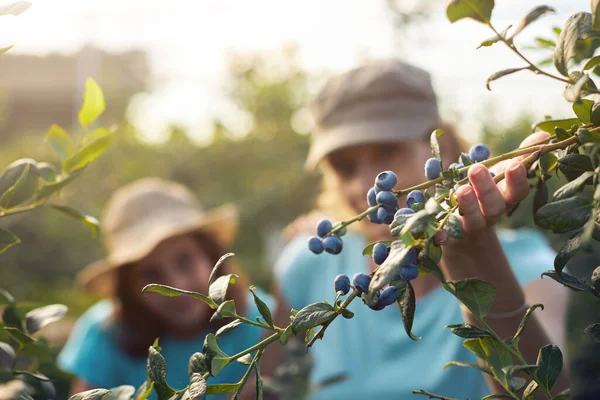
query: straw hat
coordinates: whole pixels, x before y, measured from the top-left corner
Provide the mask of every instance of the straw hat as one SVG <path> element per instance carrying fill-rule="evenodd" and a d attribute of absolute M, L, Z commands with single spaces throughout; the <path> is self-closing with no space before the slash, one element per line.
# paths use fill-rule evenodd
<path fill-rule="evenodd" d="M 388 143 L 424 137 L 439 126 L 440 120 L 436 96 L 431 83 L 430 74 L 422 69 L 398 60 L 389 59 L 369 62 L 359 67 L 329 79 L 311 104 L 311 110 L 315 123 L 310 150 L 306 163 L 306 169 L 314 169 L 323 158 L 335 151 L 347 147 L 363 144 Z"/>
<path fill-rule="evenodd" d="M 89 265 L 78 274 L 77 283 L 82 289 L 103 296 L 109 296 L 113 294 L 115 270 L 121 266 L 144 258 L 161 242 L 171 237 L 196 231 L 207 232 L 225 247 L 229 246 L 234 240 L 237 229 L 237 209 L 232 205 L 225 205 L 209 211 L 204 211 L 194 194 L 182 184 L 157 178 L 145 178 L 122 187 L 115 192 L 106 206 L 102 217 L 101 228 L 105 247 L 108 254 L 106 258 Z"/>

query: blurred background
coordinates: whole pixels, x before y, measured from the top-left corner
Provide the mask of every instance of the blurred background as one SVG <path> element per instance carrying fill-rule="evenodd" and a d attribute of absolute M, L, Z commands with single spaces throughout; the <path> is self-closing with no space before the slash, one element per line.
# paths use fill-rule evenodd
<path fill-rule="evenodd" d="M 207 209 L 225 202 L 236 202 L 242 210 L 241 230 L 233 250 L 255 284 L 268 288 L 271 278 L 270 269 L 284 243 L 280 231 L 297 216 L 310 210 L 320 189 L 319 176 L 302 170 L 313 122 L 305 106 L 329 74 L 340 72 L 379 57 L 400 57 L 431 71 L 444 119 L 454 123 L 469 142 L 486 141 L 495 153 L 516 147 L 531 130 L 531 124 L 549 115 L 555 118 L 572 116 L 570 105 L 562 99 L 562 84 L 526 72 L 512 75 L 492 84 L 492 92 L 485 90 L 485 79 L 495 71 L 520 65 L 520 60 L 501 45 L 475 50 L 479 43 L 492 34 L 485 26 L 468 20 L 451 26 L 444 15 L 444 0 L 341 0 L 290 2 L 270 0 L 236 1 L 49 0 L 36 2 L 20 17 L 3 17 L 0 29 L 0 48 L 15 43 L 15 47 L 0 59 L 0 167 L 22 157 L 51 162 L 55 161 L 43 137 L 53 122 L 67 129 L 76 125 L 85 79 L 91 75 L 105 91 L 107 110 L 100 120 L 103 125 L 117 124 L 119 128 L 116 144 L 64 192 L 73 206 L 97 217 L 111 192 L 126 183 L 148 174 L 182 181 L 196 191 Z M 69 305 L 71 317 L 54 325 L 46 334 L 58 347 L 65 339 L 73 319 L 95 301 L 73 290 L 73 275 L 86 264 L 104 256 L 101 242 L 84 226 L 54 213 L 41 210 L 3 220 L 24 242 L 3 255 L 0 271 L 0 285 L 20 300 Z M 589 1 L 553 0 L 544 2 L 558 11 L 529 26 L 517 40 L 533 61 L 548 63 L 553 51 L 533 48 L 539 38 L 556 39 L 552 30 L 574 12 L 589 8 Z M 600 321 L 597 307 L 587 307 L 585 295 L 573 297 L 570 352 L 576 355 L 583 339 L 582 331 L 588 320 Z M 517 23 L 536 3 L 513 0 L 497 0 L 493 20 L 498 28 Z M 600 259 L 600 252 L 576 256 L 570 267 L 574 273 L 587 278 Z M 511 227 L 533 226 L 530 204 L 526 202 L 505 225 Z M 554 246 L 560 246 L 564 238 L 548 235 Z"/>

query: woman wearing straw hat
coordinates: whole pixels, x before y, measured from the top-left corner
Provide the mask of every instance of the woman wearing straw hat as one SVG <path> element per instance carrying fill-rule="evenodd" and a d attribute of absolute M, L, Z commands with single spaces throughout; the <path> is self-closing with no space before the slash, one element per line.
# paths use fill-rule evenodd
<path fill-rule="evenodd" d="M 205 335 L 219 327 L 208 323 L 212 312 L 204 303 L 188 296 L 170 298 L 153 293 L 142 295 L 140 290 L 149 283 L 158 283 L 187 290 L 206 293 L 208 278 L 214 265 L 234 239 L 237 226 L 237 209 L 229 205 L 205 212 L 193 194 L 181 184 L 156 178 L 145 178 L 123 187 L 114 194 L 106 206 L 101 225 L 108 257 L 85 268 L 78 276 L 78 283 L 83 289 L 106 298 L 93 306 L 79 319 L 59 357 L 59 366 L 77 376 L 73 393 L 96 387 L 110 388 L 125 384 L 137 387 L 146 381 L 146 360 L 148 349 L 156 338 L 160 338 L 160 345 L 168 366 L 168 383 L 176 389 L 185 387 L 189 382 L 187 362 L 192 354 L 202 350 Z M 241 326 L 236 329 L 225 333 L 220 344 L 226 353 L 234 354 L 258 342 L 262 333 L 258 328 Z M 244 277 L 229 260 L 220 270 L 220 274 L 235 273 L 239 276 L 236 284 L 229 288 L 229 295 L 235 300 L 237 309 L 249 313 L 252 319 L 260 315 L 243 291 L 246 287 Z M 214 382 L 237 382 L 246 370 L 243 365 L 230 365 Z"/>
<path fill-rule="evenodd" d="M 316 222 L 323 215 L 333 220 L 342 220 L 366 210 L 366 192 L 373 186 L 375 177 L 380 171 L 391 170 L 398 174 L 397 188 L 411 187 L 424 181 L 423 164 L 431 156 L 428 137 L 435 128 L 443 127 L 446 132 L 440 137 L 443 158 L 456 161 L 463 147 L 450 126 L 441 126 L 436 99 L 428 73 L 418 68 L 393 59 L 370 63 L 330 79 L 315 99 L 312 110 L 316 123 L 306 167 L 312 168 L 319 166 L 323 174 L 324 190 L 318 215 L 310 215 L 293 223 L 287 232 L 294 237 L 283 252 L 276 266 L 276 273 L 283 309 L 296 308 L 333 297 L 333 280 L 339 274 L 352 275 L 371 272 L 376 266 L 370 258 L 360 256 L 366 243 L 390 238 L 387 226 L 374 224 L 364 220 L 344 237 L 344 249 L 340 255 L 312 254 L 307 247 L 307 237 L 314 235 Z M 467 368 L 443 369 L 446 363 L 454 360 L 477 363 L 475 357 L 461 345 L 462 339 L 452 334 L 444 325 L 475 321 L 432 275 L 424 275 L 414 280 L 417 302 L 413 331 L 423 339 L 413 342 L 406 336 L 397 305 L 375 312 L 359 302 L 350 305 L 356 317 L 330 325 L 324 339 L 311 348 L 316 363 L 311 378 L 315 383 L 335 376 L 346 375 L 348 380 L 326 387 L 312 398 L 329 400 L 353 398 L 396 399 L 413 398 L 412 389 L 421 389 L 456 398 L 481 398 L 491 392 L 482 372 Z M 533 231 L 496 231 L 494 224 L 505 211 L 526 197 L 529 189 L 525 168 L 516 160 L 510 160 L 493 168 L 506 171 L 506 179 L 496 186 L 487 167 L 476 165 L 469 170 L 470 185 L 461 186 L 457 194 L 465 236 L 461 241 L 444 239 L 442 270 L 448 280 L 459 280 L 474 276 L 492 283 L 497 289 L 496 300 L 488 315 L 489 324 L 503 337 L 512 337 L 529 304 L 543 303 L 547 309 L 535 314 L 520 341 L 520 347 L 530 363 L 535 364 L 538 349 L 552 341 L 564 349 L 564 314 L 567 292 L 549 279 L 541 280 L 540 273 L 552 268 L 554 253 L 540 234 Z M 534 142 L 548 134 L 538 133 L 527 138 L 523 144 Z M 564 375 L 556 389 L 566 388 Z"/>

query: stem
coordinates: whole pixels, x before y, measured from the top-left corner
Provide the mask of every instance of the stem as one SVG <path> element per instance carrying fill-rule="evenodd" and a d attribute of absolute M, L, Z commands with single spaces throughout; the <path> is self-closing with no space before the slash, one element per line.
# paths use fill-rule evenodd
<path fill-rule="evenodd" d="M 347 226 L 352 224 L 352 223 L 360 221 L 370 214 L 372 212 L 376 210 L 380 207 L 380 205 L 376 205 L 369 208 L 360 214 L 347 221 L 342 221 L 340 225 L 332 229 L 328 234 L 329 235 L 330 235 L 340 230 L 341 230 Z"/>
<path fill-rule="evenodd" d="M 242 321 L 247 324 L 265 329 L 266 329 L 278 332 L 282 332 L 285 330 L 284 329 L 274 326 L 274 327 L 264 324 L 253 321 L 242 316 L 237 315 L 234 317 Z"/>
<path fill-rule="evenodd" d="M 520 361 L 523 365 L 527 365 L 528 364 L 526 360 L 524 359 L 522 355 L 511 346 L 508 345 L 505 341 L 500 338 L 497 334 L 489 325 L 485 319 L 481 319 L 480 322 L 501 345 Z"/>
<path fill-rule="evenodd" d="M 311 339 L 307 344 L 307 348 L 310 348 L 314 344 L 316 340 L 323 337 L 324 333 L 327 328 L 341 313 L 343 309 L 347 308 L 348 305 L 360 294 L 359 290 L 355 289 L 346 299 L 335 312 L 335 315 L 328 321 L 323 324 L 320 329 Z"/>
<path fill-rule="evenodd" d="M 262 341 L 247 349 L 228 358 L 229 363 L 238 359 L 256 350 L 261 350 L 265 348 L 270 344 L 280 338 L 283 332 L 277 332 Z"/>
<path fill-rule="evenodd" d="M 264 349 L 262 349 L 258 351 L 257 352 L 250 364 L 246 372 L 238 384 L 238 388 L 233 398 L 234 400 L 238 398 L 247 381 L 254 366 L 262 356 L 263 352 L 264 354 Z"/>
<path fill-rule="evenodd" d="M 11 208 L 4 210 L 0 211 L 0 217 L 3 217 L 16 214 L 25 212 L 30 211 L 41 206 L 46 202 L 44 201 L 40 201 L 29 205 L 16 208 Z"/>
<path fill-rule="evenodd" d="M 429 399 L 448 400 L 456 400 L 456 399 L 448 397 L 438 395 L 428 392 L 424 390 L 420 389 L 421 390 L 413 390 L 412 393 L 414 394 L 418 394 L 422 395 L 429 396 Z"/>

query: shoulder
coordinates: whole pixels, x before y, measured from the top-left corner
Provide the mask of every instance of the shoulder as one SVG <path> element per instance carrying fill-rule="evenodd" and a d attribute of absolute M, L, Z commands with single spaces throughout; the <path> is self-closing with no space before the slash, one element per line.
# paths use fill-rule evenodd
<path fill-rule="evenodd" d="M 539 279 L 542 273 L 553 268 L 554 259 L 556 254 L 546 238 L 543 234 L 535 230 L 526 228 L 515 230 L 498 230 L 498 236 L 508 260 L 515 274 L 521 285 L 524 285 L 534 280 Z"/>

